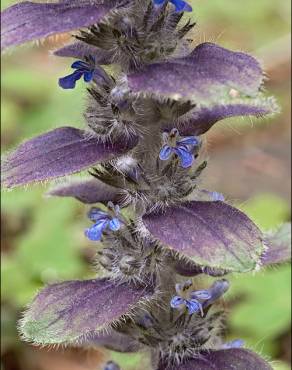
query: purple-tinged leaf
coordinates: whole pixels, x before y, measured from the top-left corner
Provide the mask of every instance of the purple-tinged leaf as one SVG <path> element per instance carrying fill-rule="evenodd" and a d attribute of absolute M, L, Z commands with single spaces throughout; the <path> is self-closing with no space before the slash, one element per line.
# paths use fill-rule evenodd
<path fill-rule="evenodd" d="M 173 59 L 169 61 L 165 62 L 156 63 L 148 65 L 141 70 L 128 75 L 128 83 L 131 90 L 136 93 L 141 92 L 155 93 L 170 97 L 191 99 L 197 104 L 203 104 L 208 107 L 212 103 L 218 103 L 218 98 L 223 102 L 232 98 L 253 97 L 257 96 L 263 80 L 263 73 L 259 64 L 256 59 L 244 53 L 231 51 L 211 43 L 203 43 L 198 46 L 186 57 Z"/>
<path fill-rule="evenodd" d="M 93 204 L 98 202 L 106 204 L 111 200 L 114 204 L 119 203 L 120 198 L 118 189 L 108 185 L 96 179 L 91 179 L 84 181 L 76 181 L 58 186 L 49 191 L 47 195 L 51 196 L 66 197 L 73 197 L 82 202 L 86 204 Z"/>
<path fill-rule="evenodd" d="M 278 108 L 273 98 L 266 98 L 260 95 L 255 99 L 248 98 L 242 99 L 235 99 L 231 97 L 223 101 L 219 104 L 215 104 L 210 106 L 198 105 L 186 117 L 170 123 L 165 123 L 162 128 L 165 130 L 170 130 L 175 127 L 179 129 L 181 135 L 201 135 L 208 131 L 214 124 L 221 120 L 232 117 L 241 116 L 251 116 L 260 117 L 271 114 L 276 113 Z"/>
<path fill-rule="evenodd" d="M 170 366 L 166 363 L 159 363 L 157 370 L 273 370 L 271 366 L 263 359 L 255 353 L 249 350 L 236 348 L 234 349 L 220 350 L 214 351 L 210 351 L 207 353 L 202 353 L 195 359 L 187 360 L 181 365 Z"/>
<path fill-rule="evenodd" d="M 175 259 L 174 267 L 175 271 L 179 274 L 183 276 L 190 277 L 195 276 L 200 274 L 204 274 L 215 277 L 225 276 L 228 272 L 221 269 L 218 269 L 205 266 L 199 266 L 197 265 L 193 262 L 189 260 L 179 259 Z"/>
<path fill-rule="evenodd" d="M 268 233 L 264 238 L 267 249 L 262 256 L 261 261 L 263 265 L 268 265 L 282 263 L 287 262 L 291 260 L 291 223 L 286 223 L 281 225 L 279 229 L 273 233 Z"/>
<path fill-rule="evenodd" d="M 107 142 L 100 142 L 99 138 L 88 132 L 71 127 L 61 127 L 36 137 L 23 143 L 16 149 L 7 155 L 3 162 L 2 168 L 3 182 L 4 187 L 13 187 L 29 183 L 51 179 L 71 174 L 82 170 L 99 162 L 108 160 L 119 154 L 123 153 L 135 145 L 133 141 L 127 143 L 124 139 L 117 143 Z"/>
<path fill-rule="evenodd" d="M 65 46 L 53 52 L 53 54 L 60 57 L 68 57 L 85 60 L 87 57 L 92 56 L 97 64 L 106 65 L 111 63 L 111 53 L 102 49 L 89 45 L 88 45 L 83 42 L 76 42 Z"/>
<path fill-rule="evenodd" d="M 49 285 L 38 294 L 25 314 L 20 324 L 20 330 L 24 338 L 29 341 L 39 344 L 73 343 L 77 341 L 81 338 L 84 342 L 86 336 L 109 327 L 112 324 L 131 311 L 133 307 L 151 295 L 152 290 L 144 288 L 139 288 L 126 284 L 122 284 L 118 285 L 106 279 L 100 279 L 98 280 L 70 281 Z"/>
<path fill-rule="evenodd" d="M 18 45 L 29 41 L 39 39 L 53 34 L 71 31 L 99 22 L 115 5 L 115 1 L 107 1 L 101 4 L 98 0 L 60 0 L 53 3 L 38 3 L 26 1 L 13 5 L 2 12 L 1 19 L 1 43 L 3 49 L 14 45 Z"/>
<path fill-rule="evenodd" d="M 139 351 L 141 349 L 142 345 L 127 335 L 116 331 L 111 329 L 106 332 L 100 333 L 91 333 L 86 336 L 84 342 L 82 338 L 78 341 L 82 347 L 86 346 L 99 347 L 103 347 L 117 352 L 126 353 L 131 353 Z"/>
<path fill-rule="evenodd" d="M 173 250 L 180 253 L 185 257 L 188 257 L 198 265 L 223 270 L 239 272 L 243 272 L 253 270 L 257 265 L 264 248 L 261 231 L 244 213 L 229 205 L 220 201 L 213 202 L 193 201 L 177 206 L 173 206 L 166 209 L 165 212 L 157 212 L 143 216 L 143 221 L 150 233 Z"/>

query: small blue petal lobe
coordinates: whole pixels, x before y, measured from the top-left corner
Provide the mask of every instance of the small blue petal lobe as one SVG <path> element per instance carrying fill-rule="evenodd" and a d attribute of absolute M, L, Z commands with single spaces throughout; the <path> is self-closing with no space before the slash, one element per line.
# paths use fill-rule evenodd
<path fill-rule="evenodd" d="M 189 314 L 192 314 L 197 312 L 201 310 L 201 305 L 198 301 L 194 300 L 189 300 L 187 301 L 186 302 L 186 307 L 188 308 Z"/>
<path fill-rule="evenodd" d="M 212 200 L 215 201 L 224 201 L 225 199 L 223 195 L 224 194 L 222 194 L 218 192 L 211 192 Z"/>
<path fill-rule="evenodd" d="M 84 81 L 86 82 L 90 82 L 93 78 L 93 71 L 87 71 L 89 72 L 85 72 L 84 75 Z"/>
<path fill-rule="evenodd" d="M 109 217 L 107 213 L 103 211 L 98 208 L 91 208 L 91 209 L 88 213 L 88 218 L 91 220 L 96 222 L 96 221 L 108 219 Z"/>
<path fill-rule="evenodd" d="M 185 300 L 181 297 L 179 296 L 175 296 L 171 299 L 170 304 L 170 306 L 173 308 L 177 308 L 182 305 L 185 304 Z"/>
<path fill-rule="evenodd" d="M 170 0 L 171 3 L 174 4 L 177 12 L 186 11 L 190 12 L 192 11 L 192 7 L 189 4 L 182 0 Z"/>
<path fill-rule="evenodd" d="M 77 60 L 79 61 L 75 61 L 71 66 L 71 68 L 78 69 L 83 69 L 88 70 L 89 68 L 89 67 L 88 63 L 87 63 L 83 61 Z"/>
<path fill-rule="evenodd" d="M 110 230 L 115 231 L 119 230 L 121 225 L 121 224 L 118 218 L 113 218 L 113 219 L 109 221 L 109 226 Z"/>
<path fill-rule="evenodd" d="M 104 221 L 100 221 L 94 225 L 90 228 L 85 230 L 85 234 L 87 237 L 89 239 L 93 241 L 97 241 L 101 240 L 102 234 L 104 230 L 107 226 L 109 221 L 107 220 L 102 220 Z"/>
<path fill-rule="evenodd" d="M 75 88 L 76 82 L 78 80 L 83 76 L 85 82 L 89 82 L 93 79 L 93 75 L 95 70 L 93 63 L 92 65 L 88 63 L 81 60 L 79 60 L 74 62 L 70 67 L 77 70 L 68 76 L 59 79 L 59 84 L 62 88 L 67 89 L 71 89 Z"/>
<path fill-rule="evenodd" d="M 235 339 L 235 340 L 228 342 L 222 345 L 222 348 L 225 349 L 240 348 L 244 346 L 244 341 L 241 339 Z"/>
<path fill-rule="evenodd" d="M 176 148 L 175 147 L 175 152 L 178 156 L 179 157 L 181 162 L 181 166 L 184 168 L 187 168 L 191 166 L 194 160 L 194 158 L 193 154 L 188 151 L 185 147 L 181 146 Z"/>
<path fill-rule="evenodd" d="M 156 5 L 160 5 L 164 4 L 166 0 L 154 0 L 154 4 Z"/>
<path fill-rule="evenodd" d="M 83 73 L 77 70 L 76 71 L 69 75 L 65 77 L 59 79 L 59 86 L 63 88 L 64 89 L 71 89 L 75 88 L 76 82 L 78 80 L 82 77 Z"/>
<path fill-rule="evenodd" d="M 169 147 L 171 146 L 165 145 L 164 145 L 160 151 L 159 156 L 160 159 L 163 160 L 168 160 L 170 157 L 173 151 L 173 148 Z"/>
<path fill-rule="evenodd" d="M 178 12 L 185 11 L 191 12 L 192 10 L 192 8 L 189 4 L 182 0 L 169 0 L 169 2 L 173 4 L 175 6 L 175 10 Z M 157 5 L 163 5 L 167 0 L 153 0 L 154 4 Z"/>
<path fill-rule="evenodd" d="M 199 142 L 198 138 L 193 136 L 194 137 L 186 137 L 182 139 L 181 139 L 176 143 L 179 145 L 192 146 L 196 146 L 200 143 Z"/>
<path fill-rule="evenodd" d="M 207 300 L 211 298 L 211 293 L 207 290 L 197 290 L 199 291 L 192 292 L 191 295 L 192 298 L 202 300 Z"/>

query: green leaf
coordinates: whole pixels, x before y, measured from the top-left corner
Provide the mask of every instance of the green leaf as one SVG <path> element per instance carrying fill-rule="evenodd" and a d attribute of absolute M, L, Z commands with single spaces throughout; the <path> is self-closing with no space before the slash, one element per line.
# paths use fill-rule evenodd
<path fill-rule="evenodd" d="M 267 248 L 262 259 L 262 264 L 267 265 L 281 263 L 291 260 L 291 223 L 283 223 L 277 230 L 272 232 L 266 233 L 265 238 L 265 243 Z"/>

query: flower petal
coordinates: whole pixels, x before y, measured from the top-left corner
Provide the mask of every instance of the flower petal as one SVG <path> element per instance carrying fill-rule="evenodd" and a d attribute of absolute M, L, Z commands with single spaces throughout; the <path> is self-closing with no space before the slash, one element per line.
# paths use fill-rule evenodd
<path fill-rule="evenodd" d="M 71 68 L 79 69 L 83 69 L 88 70 L 90 68 L 88 63 L 80 60 L 76 60 L 78 61 L 73 62 L 71 66 Z"/>
<path fill-rule="evenodd" d="M 168 160 L 170 157 L 173 151 L 173 150 L 170 146 L 166 145 L 164 145 L 160 151 L 159 156 L 160 159 L 163 160 Z"/>
<path fill-rule="evenodd" d="M 185 304 L 185 300 L 181 297 L 179 296 L 175 296 L 171 299 L 170 304 L 170 306 L 173 308 L 177 308 Z"/>
<path fill-rule="evenodd" d="M 95 222 L 103 220 L 109 220 L 109 216 L 107 212 L 103 211 L 100 208 L 94 207 L 90 209 L 88 213 L 88 217 L 91 221 Z"/>
<path fill-rule="evenodd" d="M 51 196 L 66 197 L 73 197 L 82 202 L 86 204 L 92 204 L 100 202 L 106 204 L 110 201 L 117 203 L 120 199 L 120 197 L 117 189 L 106 184 L 96 179 L 89 179 L 91 180 L 83 181 L 73 182 L 63 185 L 58 186 L 49 191 L 47 195 Z"/>
<path fill-rule="evenodd" d="M 191 166 L 194 160 L 194 158 L 193 154 L 188 151 L 185 147 L 181 146 L 176 148 L 175 149 L 175 153 L 177 154 L 181 161 L 181 165 L 183 168 L 187 168 Z"/>
<path fill-rule="evenodd" d="M 198 190 L 198 196 L 200 200 L 209 201 L 224 201 L 225 199 L 223 194 L 215 191 L 209 191 L 205 189 L 201 189 L 203 190 Z"/>
<path fill-rule="evenodd" d="M 188 309 L 189 314 L 193 314 L 200 311 L 202 308 L 201 304 L 198 301 L 194 300 L 186 300 L 186 306 Z"/>
<path fill-rule="evenodd" d="M 42 38 L 54 34 L 74 30 L 97 23 L 114 7 L 116 1 L 108 1 L 103 4 L 98 4 L 98 1 L 86 0 L 81 1 L 77 0 L 72 0 L 68 1 L 60 0 L 53 3 L 37 3 L 26 1 L 13 5 L 2 12 L 1 19 L 1 43 L 3 49 L 14 45 L 25 43 L 25 42 Z"/>
<path fill-rule="evenodd" d="M 192 8 L 189 4 L 182 0 L 171 0 L 169 1 L 175 5 L 175 8 L 178 13 L 179 12 L 186 11 L 191 12 L 192 10 Z"/>
<path fill-rule="evenodd" d="M 260 256 L 264 249 L 262 233 L 257 227 L 244 213 L 229 205 L 220 201 L 214 202 L 192 201 L 179 206 L 173 206 L 166 209 L 165 212 L 158 212 L 146 215 L 143 218 L 144 224 L 153 235 L 174 250 L 190 258 L 197 264 L 202 266 L 231 271 L 243 272 L 252 270 L 257 266 Z"/>
<path fill-rule="evenodd" d="M 62 78 L 60 78 L 58 82 L 60 87 L 61 87 L 64 89 L 74 89 L 76 84 L 77 79 L 78 80 L 82 77 L 83 73 L 82 71 L 77 70 L 71 74 Z"/>
<path fill-rule="evenodd" d="M 177 142 L 178 145 L 193 146 L 195 146 L 199 144 L 199 139 L 196 137 L 192 136 L 190 137 L 186 137 L 179 140 Z"/>
<path fill-rule="evenodd" d="M 212 43 L 203 43 L 198 46 L 186 57 L 174 59 L 166 62 L 156 63 L 148 65 L 141 70 L 128 75 L 128 79 L 129 87 L 135 92 L 144 92 L 155 93 L 169 96 L 173 95 L 191 99 L 197 103 L 208 102 L 217 102 L 219 97 L 221 100 L 230 96 L 231 91 L 248 96 L 256 96 L 263 81 L 263 72 L 257 60 L 247 54 L 240 52 L 234 52 Z"/>
<path fill-rule="evenodd" d="M 126 284 L 121 284 L 117 285 L 106 279 L 78 281 L 71 281 L 49 285 L 38 294 L 25 314 L 20 326 L 20 330 L 25 339 L 38 344 L 71 343 L 76 341 L 80 338 L 84 339 L 86 335 L 106 328 L 116 321 L 123 315 L 129 312 L 133 306 L 137 304 L 142 298 L 146 298 L 152 293 L 150 289 L 148 290 L 139 288 Z"/>
<path fill-rule="evenodd" d="M 164 4 L 167 0 L 153 0 L 155 5 L 160 5 Z"/>
<path fill-rule="evenodd" d="M 107 219 L 102 219 L 97 222 L 96 224 L 89 228 L 85 230 L 85 233 L 86 237 L 92 241 L 100 241 L 102 237 L 102 234 L 105 229 L 108 225 L 109 224 L 109 220 L 106 218 Z"/>
<path fill-rule="evenodd" d="M 263 359 L 253 352 L 249 350 L 243 349 L 235 348 L 233 349 L 220 350 L 214 351 L 210 351 L 207 353 L 201 353 L 199 358 L 185 361 L 184 363 L 180 365 L 175 367 L 175 370 L 235 370 L 273 370 L 271 366 Z M 165 363 L 161 362 L 158 366 L 157 370 L 173 370 L 173 367 L 169 366 Z"/>
<path fill-rule="evenodd" d="M 222 349 L 229 349 L 236 348 L 240 348 L 244 346 L 244 341 L 241 339 L 237 339 L 233 340 L 229 342 L 227 342 L 222 345 Z"/>
<path fill-rule="evenodd" d="M 101 143 L 99 139 L 88 132 L 71 127 L 61 127 L 36 137 L 23 143 L 16 149 L 7 155 L 3 162 L 2 169 L 3 181 L 2 183 L 4 187 L 13 187 L 26 184 L 55 178 L 71 174 L 92 166 L 98 162 L 105 161 L 128 150 L 136 144 L 132 140 L 127 142 L 123 138 L 123 141 L 114 143 L 109 142 Z"/>
<path fill-rule="evenodd" d="M 89 72 L 85 72 L 84 75 L 84 80 L 85 82 L 89 82 L 93 79 L 93 75 L 94 71 L 87 71 Z"/>
<path fill-rule="evenodd" d="M 277 231 L 273 233 L 270 233 L 265 236 L 265 242 L 267 249 L 263 254 L 261 261 L 263 265 L 267 265 L 274 264 L 283 263 L 291 260 L 291 223 L 286 223 L 281 225 Z"/>
<path fill-rule="evenodd" d="M 211 298 L 211 293 L 207 290 L 198 290 L 191 293 L 191 298 L 196 299 L 203 300 L 207 300 Z"/>
<path fill-rule="evenodd" d="M 121 226 L 121 223 L 119 219 L 118 218 L 114 218 L 109 222 L 109 226 L 110 230 L 115 231 L 119 230 Z"/>

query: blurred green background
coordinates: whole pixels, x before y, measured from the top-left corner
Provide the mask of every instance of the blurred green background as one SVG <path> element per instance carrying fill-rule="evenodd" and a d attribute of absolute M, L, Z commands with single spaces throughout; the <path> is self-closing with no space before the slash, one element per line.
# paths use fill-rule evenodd
<path fill-rule="evenodd" d="M 192 16 L 198 23 L 194 36 L 195 43 L 214 40 L 224 46 L 253 53 L 262 61 L 268 74 L 267 90 L 277 97 L 283 112 L 269 120 L 231 119 L 219 124 L 207 136 L 207 155 L 211 160 L 204 179 L 204 187 L 223 192 L 227 198 L 243 209 L 264 229 L 272 228 L 284 221 L 290 220 L 290 50 L 290 0 L 246 0 L 242 2 L 231 0 L 193 0 L 194 12 Z M 82 234 L 87 222 L 85 217 L 86 209 L 77 202 L 69 199 L 48 199 L 43 196 L 48 186 L 44 184 L 2 193 L 1 221 L 2 235 L 1 309 L 2 313 L 1 370 L 87 370 L 99 369 L 108 358 L 114 358 L 123 366 L 123 370 L 147 369 L 147 360 L 137 356 L 131 356 L 99 351 L 37 349 L 19 341 L 16 330 L 16 321 L 23 309 L 38 289 L 46 283 L 58 280 L 95 276 L 91 263 L 94 258 L 94 245 L 89 243 Z M 81 128 L 83 124 L 82 113 L 84 104 L 85 88 L 81 82 L 74 91 L 65 91 L 58 88 L 57 79 L 68 73 L 70 61 L 49 56 L 49 51 L 62 43 L 66 36 L 45 40 L 39 45 L 24 46 L 8 52 L 2 57 L 2 152 L 7 151 L 26 138 L 62 125 L 72 125 Z M 229 313 L 226 334 L 228 338 L 243 338 L 250 347 L 273 361 L 276 370 L 289 370 L 291 361 L 291 343 L 290 264 L 271 268 L 252 274 L 231 276 L 231 289 L 226 301 Z M 2 9 L 11 4 L 11 0 L 2 0 Z"/>

